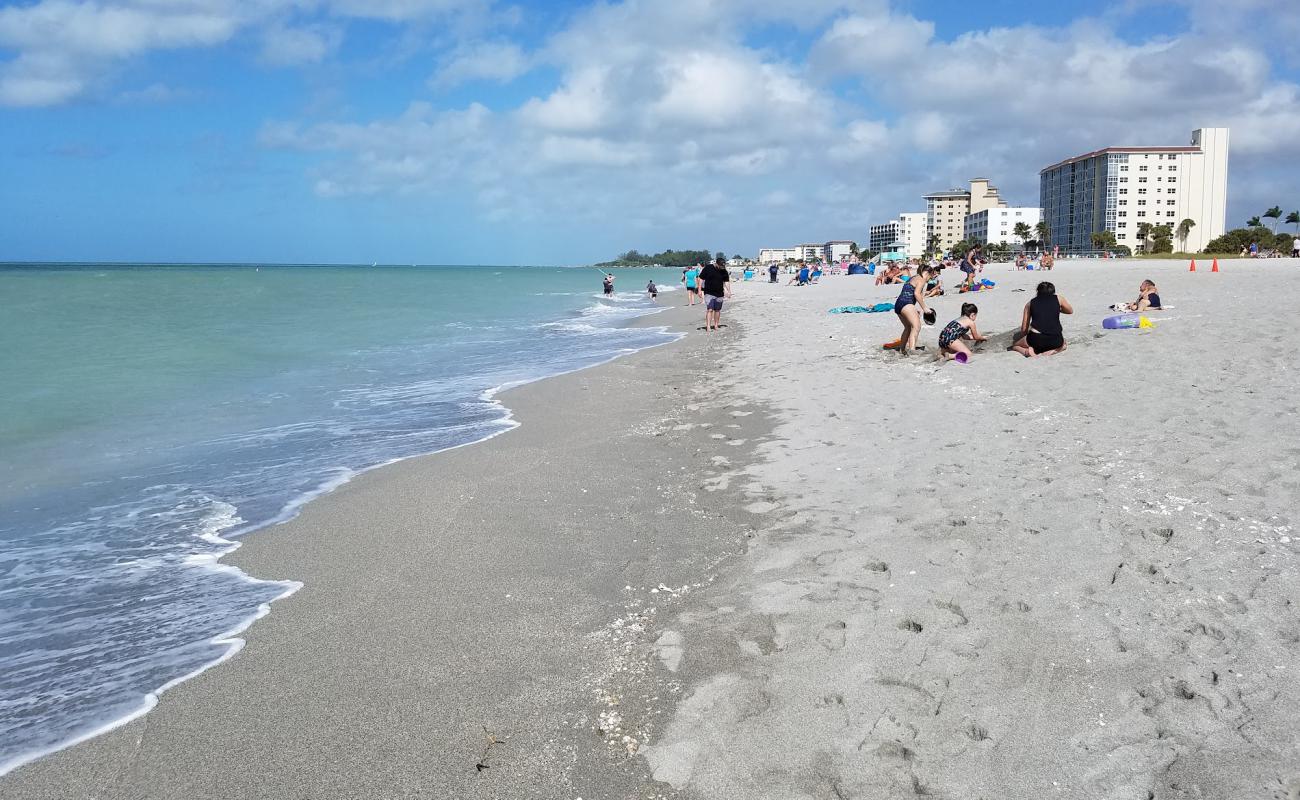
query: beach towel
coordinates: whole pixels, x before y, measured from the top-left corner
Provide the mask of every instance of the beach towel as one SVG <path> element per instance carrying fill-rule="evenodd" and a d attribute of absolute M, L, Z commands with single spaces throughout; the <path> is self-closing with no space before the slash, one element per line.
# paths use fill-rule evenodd
<path fill-rule="evenodd" d="M 847 313 L 875 313 L 889 311 L 893 311 L 893 303 L 879 303 L 869 307 L 863 306 L 843 306 L 830 309 L 828 313 L 836 314 Z"/>

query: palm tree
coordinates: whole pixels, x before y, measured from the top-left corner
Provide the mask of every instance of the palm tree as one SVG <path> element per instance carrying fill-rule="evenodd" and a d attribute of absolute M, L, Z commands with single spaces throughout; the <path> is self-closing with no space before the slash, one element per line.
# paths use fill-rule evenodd
<path fill-rule="evenodd" d="M 1153 227 L 1151 223 L 1146 222 L 1142 222 L 1137 224 L 1137 233 L 1139 241 L 1142 245 L 1145 252 L 1148 238 L 1150 235 Z"/>
<path fill-rule="evenodd" d="M 1249 228 L 1260 227 L 1261 225 L 1261 221 L 1259 216 L 1254 216 L 1247 220 L 1246 226 Z"/>
<path fill-rule="evenodd" d="M 1024 222 L 1018 222 L 1014 225 L 1013 230 L 1014 234 L 1021 239 L 1022 246 L 1025 242 L 1029 241 L 1033 234 L 1032 230 L 1028 224 Z"/>
<path fill-rule="evenodd" d="M 1265 218 L 1275 220 L 1280 220 L 1283 212 L 1279 206 L 1274 206 L 1266 211 L 1262 216 Z M 1275 233 L 1276 233 L 1276 229 L 1270 229 Z"/>
<path fill-rule="evenodd" d="M 1300 211 L 1293 211 L 1288 214 L 1285 220 L 1285 224 L 1292 224 L 1296 226 L 1297 232 L 1300 235 Z"/>
<path fill-rule="evenodd" d="M 1196 225 L 1195 221 L 1189 218 L 1185 218 L 1176 228 L 1176 233 L 1179 239 L 1182 244 L 1182 248 L 1185 253 L 1186 250 L 1186 240 L 1192 228 Z"/>
<path fill-rule="evenodd" d="M 1035 225 L 1035 229 L 1038 235 L 1041 246 L 1046 247 L 1050 239 L 1050 226 L 1046 220 L 1041 220 Z"/>

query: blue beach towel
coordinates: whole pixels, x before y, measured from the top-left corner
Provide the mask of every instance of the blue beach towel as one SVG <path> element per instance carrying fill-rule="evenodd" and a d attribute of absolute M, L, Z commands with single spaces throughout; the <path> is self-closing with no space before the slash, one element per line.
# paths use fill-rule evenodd
<path fill-rule="evenodd" d="M 871 307 L 861 306 L 843 306 L 830 309 L 828 313 L 836 314 L 847 313 L 874 313 L 888 311 L 893 311 L 893 303 L 878 303 Z"/>

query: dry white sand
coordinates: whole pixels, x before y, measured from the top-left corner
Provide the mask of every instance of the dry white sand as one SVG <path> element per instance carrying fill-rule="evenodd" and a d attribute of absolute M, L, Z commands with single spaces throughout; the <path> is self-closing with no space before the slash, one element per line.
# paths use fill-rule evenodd
<path fill-rule="evenodd" d="M 923 333 L 933 355 L 938 332 L 966 298 L 980 304 L 980 328 L 997 338 L 964 367 L 880 350 L 900 330 L 894 314 L 829 315 L 829 307 L 892 300 L 898 291 L 863 277 L 829 277 L 814 287 L 743 283 L 727 315 L 742 325 L 714 386 L 773 407 L 780 423 L 754 463 L 735 476 L 766 523 L 733 575 L 695 597 L 692 610 L 671 623 L 674 664 L 687 687 L 671 721 L 645 753 L 656 777 L 688 796 L 707 798 L 1179 798 L 1300 798 L 1300 613 L 1295 604 L 1300 545 L 1296 531 L 1300 330 L 1290 321 L 1300 302 L 1300 261 L 1223 261 L 1221 273 L 1187 273 L 1187 262 L 1061 262 L 1051 274 L 990 267 L 994 292 L 936 299 L 940 322 Z M 1064 320 L 1069 347 L 1062 355 L 1028 360 L 1004 349 L 1036 282 L 1047 277 L 1078 311 Z M 1152 331 L 1102 331 L 1109 303 L 1132 298 L 1148 276 L 1174 310 L 1151 313 Z"/>

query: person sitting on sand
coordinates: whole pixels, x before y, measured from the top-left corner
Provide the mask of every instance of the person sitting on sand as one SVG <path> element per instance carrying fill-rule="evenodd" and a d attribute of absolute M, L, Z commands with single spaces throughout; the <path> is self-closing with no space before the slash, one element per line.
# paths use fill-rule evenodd
<path fill-rule="evenodd" d="M 1050 253 L 1044 252 L 1040 258 L 1039 265 L 1039 269 L 1049 271 L 1054 267 L 1054 256 Z"/>
<path fill-rule="evenodd" d="M 801 263 L 797 272 L 786 285 L 793 285 L 804 286 L 808 284 L 810 280 L 810 271 L 806 264 Z"/>
<path fill-rule="evenodd" d="M 875 285 L 888 285 L 896 282 L 898 277 L 899 271 L 893 263 L 884 268 L 883 272 L 877 275 Z"/>
<path fill-rule="evenodd" d="M 1060 318 L 1060 314 L 1073 314 L 1073 308 L 1066 299 L 1057 295 L 1052 282 L 1043 281 L 1037 285 L 1037 295 L 1025 305 L 1020 330 L 1011 349 L 1027 357 L 1059 353 L 1066 349 Z"/>
<path fill-rule="evenodd" d="M 1134 312 L 1141 312 L 1150 309 L 1160 310 L 1161 306 L 1161 300 L 1156 286 L 1151 280 L 1144 280 L 1140 285 L 1140 291 L 1137 300 L 1127 305 L 1126 310 Z"/>
<path fill-rule="evenodd" d="M 649 296 L 652 300 L 657 302 L 657 287 L 654 281 L 650 280 L 647 285 L 646 290 Z"/>
<path fill-rule="evenodd" d="M 939 338 L 940 355 L 945 359 L 955 359 L 959 353 L 965 355 L 968 360 L 972 355 L 971 348 L 961 340 L 968 339 L 975 343 L 986 342 L 987 338 L 978 331 L 975 320 L 979 310 L 974 303 L 963 303 L 961 307 L 961 317 L 949 322 L 941 332 Z"/>
<path fill-rule="evenodd" d="M 924 295 L 926 299 L 930 299 L 936 297 L 945 295 L 945 290 L 936 270 L 933 277 L 927 282 Z"/>
<path fill-rule="evenodd" d="M 1017 253 L 1014 263 L 1016 270 L 1022 270 L 1026 269 L 1028 262 L 1024 253 Z"/>
<path fill-rule="evenodd" d="M 823 272 L 821 265 L 819 264 L 814 266 L 810 276 L 810 281 L 813 283 L 818 283 L 822 276 Z"/>
<path fill-rule="evenodd" d="M 922 324 L 923 313 L 928 316 L 932 313 L 925 302 L 924 287 L 927 280 L 935 274 L 933 269 L 928 266 L 923 266 L 918 269 L 916 276 L 907 281 L 895 302 L 894 309 L 903 325 L 903 331 L 899 338 L 898 352 L 906 357 L 913 350 L 918 349 L 916 341 Z"/>

